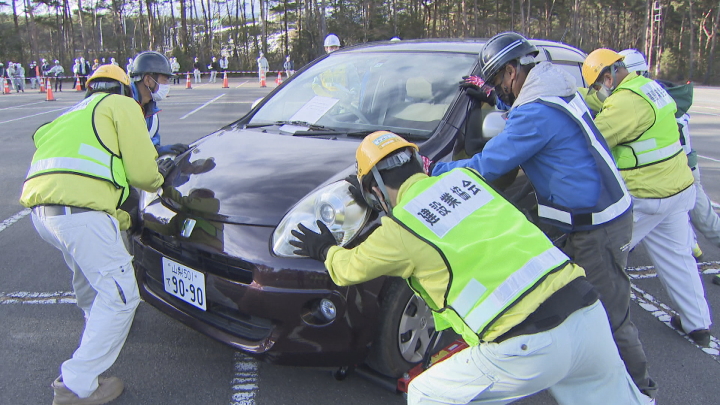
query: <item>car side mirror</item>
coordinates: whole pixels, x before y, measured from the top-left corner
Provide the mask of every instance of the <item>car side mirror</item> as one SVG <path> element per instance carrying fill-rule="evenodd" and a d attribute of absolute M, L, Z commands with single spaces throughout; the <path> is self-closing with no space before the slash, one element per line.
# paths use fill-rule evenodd
<path fill-rule="evenodd" d="M 506 113 L 497 111 L 488 113 L 483 121 L 482 130 L 482 134 L 485 139 L 490 139 L 498 135 L 504 129 L 506 121 Z"/>

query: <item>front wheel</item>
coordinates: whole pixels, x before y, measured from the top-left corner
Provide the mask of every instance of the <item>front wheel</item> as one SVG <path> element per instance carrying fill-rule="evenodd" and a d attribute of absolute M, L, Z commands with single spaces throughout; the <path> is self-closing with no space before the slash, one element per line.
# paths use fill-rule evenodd
<path fill-rule="evenodd" d="M 403 279 L 394 278 L 389 281 L 380 298 L 381 302 L 378 335 L 372 345 L 367 363 L 371 368 L 384 375 L 395 378 L 400 377 L 411 368 L 422 361 L 430 342 L 435 329 L 431 310 L 420 297 L 416 296 Z M 454 339 L 454 332 L 443 332 L 434 349 L 438 350 Z"/>

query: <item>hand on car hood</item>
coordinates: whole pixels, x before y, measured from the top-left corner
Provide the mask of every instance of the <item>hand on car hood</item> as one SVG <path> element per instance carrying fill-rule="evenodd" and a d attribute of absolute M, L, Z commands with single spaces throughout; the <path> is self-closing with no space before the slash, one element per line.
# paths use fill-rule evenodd
<path fill-rule="evenodd" d="M 174 208 L 215 220 L 254 225 L 276 226 L 289 209 L 302 198 L 323 183 L 343 172 L 355 162 L 356 141 L 344 139 L 334 140 L 296 137 L 266 133 L 254 130 L 221 130 L 199 141 L 193 150 L 178 160 L 176 169 L 167 179 L 163 197 Z"/>

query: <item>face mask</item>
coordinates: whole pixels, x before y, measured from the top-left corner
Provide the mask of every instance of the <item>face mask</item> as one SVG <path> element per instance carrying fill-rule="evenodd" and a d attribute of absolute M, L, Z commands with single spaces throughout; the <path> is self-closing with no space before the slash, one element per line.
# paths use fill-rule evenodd
<path fill-rule="evenodd" d="M 597 92 L 598 99 L 602 102 L 608 97 L 612 94 L 614 87 L 609 87 L 603 82 L 601 85 L 601 87 Z"/>
<path fill-rule="evenodd" d="M 170 85 L 168 84 L 159 84 L 158 82 L 158 87 L 156 92 L 152 93 L 152 99 L 157 102 L 162 100 L 166 98 L 168 96 L 170 89 Z"/>

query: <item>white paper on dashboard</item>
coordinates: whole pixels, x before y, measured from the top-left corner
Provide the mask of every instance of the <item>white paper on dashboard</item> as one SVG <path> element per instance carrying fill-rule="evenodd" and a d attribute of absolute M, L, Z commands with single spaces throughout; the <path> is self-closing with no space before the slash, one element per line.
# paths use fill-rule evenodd
<path fill-rule="evenodd" d="M 291 125 L 285 124 L 280 127 L 279 130 L 283 132 L 292 133 L 294 134 L 296 132 L 309 130 L 309 128 L 305 126 Z"/>
<path fill-rule="evenodd" d="M 315 96 L 296 112 L 290 119 L 290 121 L 300 121 L 314 124 L 337 103 L 339 99 L 329 97 Z"/>

